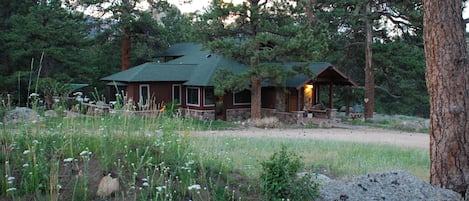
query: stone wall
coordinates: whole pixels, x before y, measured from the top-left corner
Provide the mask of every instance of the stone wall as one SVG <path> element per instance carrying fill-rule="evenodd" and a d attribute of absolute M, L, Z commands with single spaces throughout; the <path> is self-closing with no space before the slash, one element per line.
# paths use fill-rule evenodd
<path fill-rule="evenodd" d="M 277 117 L 280 121 L 280 122 L 288 124 L 299 124 L 303 122 L 303 119 L 304 111 L 286 112 L 278 112 L 274 109 L 263 108 L 261 112 L 263 118 L 266 117 Z M 237 121 L 244 121 L 250 118 L 250 108 L 243 108 L 241 109 L 227 109 L 226 114 L 226 120 L 230 122 Z"/>
<path fill-rule="evenodd" d="M 299 124 L 303 123 L 304 117 L 304 111 L 296 111 L 294 112 L 276 112 L 274 113 L 277 118 L 283 123 L 292 125 L 293 124 Z"/>
<path fill-rule="evenodd" d="M 201 120 L 206 121 L 211 121 L 215 120 L 215 110 L 199 110 L 189 109 L 185 109 L 182 111 L 182 115 L 185 117 Z"/>
<path fill-rule="evenodd" d="M 239 121 L 243 121 L 249 119 L 251 115 L 250 112 L 250 108 L 242 108 L 240 109 L 227 109 L 226 112 L 226 120 L 229 122 Z"/>

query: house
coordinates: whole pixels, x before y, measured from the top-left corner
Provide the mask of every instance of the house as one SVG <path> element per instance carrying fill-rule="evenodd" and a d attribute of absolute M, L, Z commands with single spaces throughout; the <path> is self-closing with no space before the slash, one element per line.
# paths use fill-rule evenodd
<path fill-rule="evenodd" d="M 125 89 L 127 98 L 131 98 L 138 104 L 140 108 L 144 108 L 152 103 L 173 102 L 183 109 L 184 116 L 207 120 L 213 120 L 218 119 L 232 121 L 247 119 L 250 115 L 250 91 L 243 91 L 236 93 L 228 93 L 221 97 L 216 97 L 214 93 L 214 85 L 212 78 L 218 69 L 225 68 L 235 73 L 240 73 L 248 70 L 249 66 L 241 64 L 235 61 L 203 49 L 201 44 L 187 43 L 180 43 L 170 47 L 159 57 L 160 61 L 145 63 L 103 78 L 100 80 L 109 81 L 110 88 Z M 320 102 L 320 87 L 329 87 L 329 103 L 326 108 L 333 108 L 332 101 L 332 86 L 337 85 L 343 85 L 356 86 L 356 84 L 331 64 L 326 62 L 307 63 L 307 67 L 317 75 L 313 78 L 300 74 L 287 80 L 285 84 L 286 89 L 264 83 L 262 90 L 262 110 L 264 116 L 270 116 L 275 115 L 288 122 L 297 122 L 299 118 L 303 117 L 305 111 L 315 111 L 312 107 Z M 297 63 L 281 63 L 286 70 L 292 69 Z"/>

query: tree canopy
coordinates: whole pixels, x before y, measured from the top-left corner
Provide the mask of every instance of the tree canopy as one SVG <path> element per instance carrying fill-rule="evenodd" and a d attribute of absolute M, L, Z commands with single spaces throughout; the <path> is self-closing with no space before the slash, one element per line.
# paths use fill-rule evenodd
<path fill-rule="evenodd" d="M 263 1 L 252 0 L 236 5 L 219 0 L 214 0 L 206 13 L 200 15 L 196 24 L 202 40 L 211 50 L 250 66 L 250 71 L 237 76 L 223 72 L 225 81 L 230 77 L 234 86 L 230 86 L 226 83 L 217 85 L 222 90 L 216 90 L 218 94 L 231 89 L 251 89 L 251 118 L 255 119 L 260 117 L 261 104 L 260 100 L 261 94 L 261 82 L 269 82 L 273 84 L 281 85 L 292 72 L 287 72 L 276 62 L 293 61 L 310 61 L 319 59 L 327 48 L 327 35 L 319 25 L 313 27 L 304 14 L 305 10 L 300 2 L 267 0 Z"/>

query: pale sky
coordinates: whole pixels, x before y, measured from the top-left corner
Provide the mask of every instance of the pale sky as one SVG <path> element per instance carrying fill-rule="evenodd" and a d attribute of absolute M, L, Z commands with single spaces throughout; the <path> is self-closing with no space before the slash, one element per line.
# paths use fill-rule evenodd
<path fill-rule="evenodd" d="M 182 13 L 194 12 L 198 10 L 203 12 L 203 8 L 208 6 L 211 1 L 212 0 L 192 0 L 192 3 L 188 4 L 189 3 L 185 3 L 184 4 L 185 0 L 168 0 L 168 2 L 175 5 L 180 9 Z M 231 1 L 232 2 L 236 4 L 243 2 L 243 0 L 231 0 Z M 230 2 L 230 1 L 230 0 L 226 0 L 224 1 Z"/>

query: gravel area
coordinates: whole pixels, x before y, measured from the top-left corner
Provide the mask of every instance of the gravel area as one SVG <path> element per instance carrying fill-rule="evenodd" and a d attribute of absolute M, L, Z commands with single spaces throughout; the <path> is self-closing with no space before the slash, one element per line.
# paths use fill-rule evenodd
<path fill-rule="evenodd" d="M 287 138 L 312 139 L 345 141 L 363 143 L 384 144 L 402 147 L 429 149 L 429 135 L 424 133 L 417 133 L 373 128 L 357 127 L 355 128 L 339 128 L 321 129 L 317 128 L 309 129 L 271 129 L 249 128 L 236 130 L 216 131 L 195 132 L 194 134 L 198 136 L 221 136 L 244 137 L 257 137 L 261 138 L 264 137 Z"/>

